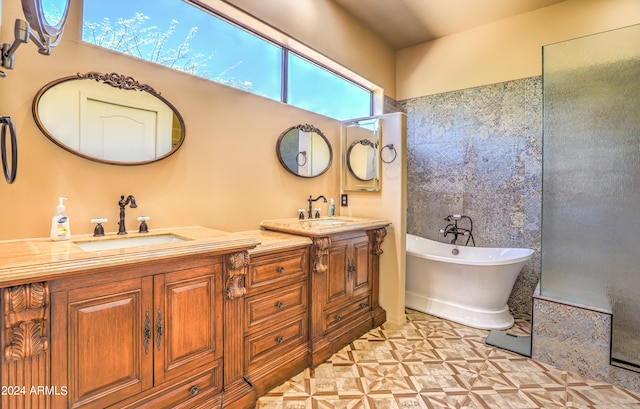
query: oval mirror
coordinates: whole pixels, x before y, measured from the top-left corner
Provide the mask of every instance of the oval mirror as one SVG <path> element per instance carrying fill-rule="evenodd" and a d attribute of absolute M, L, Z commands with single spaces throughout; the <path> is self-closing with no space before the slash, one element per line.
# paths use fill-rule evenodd
<path fill-rule="evenodd" d="M 366 139 L 352 142 L 347 151 L 347 166 L 352 175 L 359 180 L 364 181 L 368 181 L 377 177 L 377 154 L 375 143 Z"/>
<path fill-rule="evenodd" d="M 57 145 L 70 152 L 87 159 L 103 163 L 122 165 L 138 165 L 153 162 L 167 157 L 176 151 L 184 141 L 185 131 L 183 119 L 175 108 L 150 86 L 140 83 L 132 78 L 113 73 L 105 74 L 92 72 L 58 79 L 44 86 L 36 95 L 33 102 L 33 112 L 36 123 L 42 132 Z"/>
<path fill-rule="evenodd" d="M 276 151 L 280 162 L 285 168 L 289 172 L 297 176 L 304 177 L 315 177 L 320 175 L 328 170 L 332 161 L 332 151 L 330 143 L 321 131 L 311 125 L 306 124 L 295 126 L 287 129 L 280 136 L 277 142 Z"/>

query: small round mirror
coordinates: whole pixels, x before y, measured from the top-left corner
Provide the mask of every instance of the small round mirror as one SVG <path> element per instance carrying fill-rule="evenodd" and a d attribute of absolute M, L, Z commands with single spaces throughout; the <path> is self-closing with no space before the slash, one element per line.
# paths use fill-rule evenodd
<path fill-rule="evenodd" d="M 289 128 L 282 133 L 277 142 L 276 151 L 280 162 L 285 168 L 289 172 L 297 176 L 304 177 L 316 177 L 327 171 L 332 161 L 332 150 L 329 142 L 322 132 L 311 125 L 306 124 L 304 125 L 299 125 Z"/>
<path fill-rule="evenodd" d="M 347 153 L 347 166 L 352 175 L 357 179 L 363 181 L 368 181 L 377 177 L 377 162 L 376 148 L 373 142 L 366 139 L 353 142 L 349 147 Z"/>
<path fill-rule="evenodd" d="M 24 14 L 31 28 L 35 31 L 42 42 L 51 46 L 56 45 L 62 37 L 64 27 L 68 14 L 70 0 L 22 0 L 22 5 Z"/>

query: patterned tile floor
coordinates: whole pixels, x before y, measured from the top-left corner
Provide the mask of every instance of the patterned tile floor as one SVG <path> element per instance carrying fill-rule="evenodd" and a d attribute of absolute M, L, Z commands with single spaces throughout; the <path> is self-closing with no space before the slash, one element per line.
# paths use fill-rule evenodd
<path fill-rule="evenodd" d="M 505 408 L 546 408 L 628 409 L 640 407 L 640 395 L 602 382 L 588 379 L 485 344 L 488 331 L 474 329 L 424 314 L 407 310 L 408 323 L 402 326 L 383 325 L 371 331 L 341 350 L 315 369 L 308 369 L 268 393 L 258 401 L 257 409 L 329 409 L 334 408 L 357 409 L 480 408 L 484 409 Z M 528 336 L 530 324 L 526 319 L 516 317 L 516 325 L 508 332 Z"/>

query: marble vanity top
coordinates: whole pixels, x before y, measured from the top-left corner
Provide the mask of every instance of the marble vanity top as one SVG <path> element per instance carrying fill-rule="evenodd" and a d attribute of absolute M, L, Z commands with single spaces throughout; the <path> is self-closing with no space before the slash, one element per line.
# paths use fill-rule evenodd
<path fill-rule="evenodd" d="M 365 218 L 346 216 L 339 216 L 335 217 L 324 217 L 316 219 L 309 219 L 301 220 L 293 218 L 291 219 L 283 219 L 265 220 L 261 224 L 262 229 L 302 235 L 312 237 L 326 236 L 337 233 L 359 230 L 368 230 L 387 226 L 391 223 L 384 219 Z"/>
<path fill-rule="evenodd" d="M 129 232 L 127 236 L 119 236 L 114 233 L 108 234 L 103 237 L 94 237 L 90 235 L 73 235 L 70 240 L 53 242 L 47 238 L 17 240 L 0 242 L 0 286 L 5 287 L 36 281 L 45 281 L 69 276 L 79 272 L 90 272 L 95 269 L 113 266 L 119 266 L 136 262 L 167 259 L 179 256 L 215 252 L 231 252 L 235 250 L 253 248 L 261 243 L 256 238 L 240 233 L 233 234 L 223 231 L 196 226 L 164 229 L 156 229 L 148 233 Z M 88 252 L 81 249 L 75 242 L 82 242 L 112 240 L 125 240 L 132 238 L 169 234 L 177 236 L 185 240 L 180 242 Z"/>

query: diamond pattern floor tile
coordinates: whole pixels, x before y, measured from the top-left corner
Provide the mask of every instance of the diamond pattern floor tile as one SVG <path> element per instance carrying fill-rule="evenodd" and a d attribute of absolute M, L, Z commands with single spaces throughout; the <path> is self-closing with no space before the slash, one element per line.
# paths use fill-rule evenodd
<path fill-rule="evenodd" d="M 257 409 L 436 409 L 443 408 L 470 409 L 537 409 L 574 408 L 597 409 L 640 409 L 640 395 L 602 382 L 588 379 L 485 344 L 488 332 L 464 326 L 411 310 L 407 310 L 407 323 L 402 326 L 382 325 L 359 338 L 314 369 L 307 369 L 274 389 L 258 400 Z M 530 324 L 527 317 L 516 317 L 516 324 L 508 331 L 517 335 L 529 335 Z"/>

